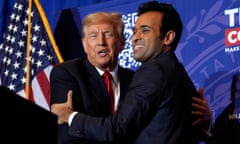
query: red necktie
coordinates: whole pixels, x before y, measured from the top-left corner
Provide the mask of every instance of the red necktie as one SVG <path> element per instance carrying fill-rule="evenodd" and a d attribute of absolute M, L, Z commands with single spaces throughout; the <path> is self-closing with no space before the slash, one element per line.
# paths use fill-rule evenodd
<path fill-rule="evenodd" d="M 111 108 L 111 112 L 114 113 L 114 98 L 113 91 L 111 85 L 111 78 L 112 78 L 111 74 L 107 71 L 105 71 L 103 75 L 104 81 L 105 84 L 107 89 L 110 100 Z"/>

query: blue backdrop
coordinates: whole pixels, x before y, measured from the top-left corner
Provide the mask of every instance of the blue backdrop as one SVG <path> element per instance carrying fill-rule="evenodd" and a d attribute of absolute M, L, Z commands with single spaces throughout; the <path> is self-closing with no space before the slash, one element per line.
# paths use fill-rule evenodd
<path fill-rule="evenodd" d="M 55 18 L 56 12 L 57 12 L 63 9 L 76 7 L 89 5 L 98 3 L 102 2 L 111 1 L 109 0 L 39 0 L 48 18 L 50 24 L 52 28 L 53 31 L 54 29 L 54 21 L 56 21 L 56 16 Z M 2 39 L 2 35 L 7 25 L 10 13 L 12 12 L 13 5 L 15 1 L 16 0 L 1 0 L 0 3 L 0 42 Z"/>
<path fill-rule="evenodd" d="M 160 0 L 163 1 L 172 3 L 180 13 L 183 20 L 184 26 L 183 36 L 176 52 L 179 59 L 185 66 L 185 67 L 197 88 L 201 87 L 205 87 L 205 95 L 209 102 L 212 108 L 214 120 L 230 102 L 230 87 L 232 75 L 240 72 L 240 16 L 239 18 L 240 10 L 240 1 L 234 0 L 203 1 L 186 0 Z M 125 48 L 119 58 L 119 63 L 124 67 L 130 68 L 136 70 L 139 66 L 141 64 L 133 60 L 132 55 L 131 43 L 132 27 L 137 17 L 136 14 L 136 10 L 140 3 L 147 1 L 148 0 L 142 0 L 138 1 L 127 2 L 123 1 L 111 1 L 90 6 L 84 7 L 80 7 L 73 13 L 79 18 L 79 22 L 86 14 L 97 11 L 114 11 L 122 13 L 126 28 L 125 29 L 125 35 L 127 39 Z"/>
<path fill-rule="evenodd" d="M 184 28 L 182 38 L 176 52 L 179 59 L 184 65 L 188 73 L 192 79 L 196 87 L 196 88 L 203 87 L 206 89 L 204 94 L 209 102 L 213 112 L 214 120 L 230 102 L 230 87 L 232 75 L 240 72 L 240 0 L 219 0 L 215 1 L 207 0 L 203 1 L 189 0 L 160 0 L 167 2 L 172 3 L 180 13 L 184 24 Z M 137 17 L 136 14 L 136 10 L 140 3 L 147 1 L 148 0 L 141 0 L 137 1 L 133 0 L 90 0 L 86 1 L 78 0 L 73 0 L 69 1 L 63 0 L 40 0 L 48 18 L 59 48 L 65 60 L 71 59 L 83 55 L 80 33 L 81 29 L 81 20 L 89 13 L 99 11 L 114 11 L 122 13 L 126 29 L 125 30 L 125 35 L 127 39 L 125 48 L 119 57 L 119 64 L 125 67 L 135 70 L 141 65 L 132 59 L 131 41 L 132 27 Z M 0 35 L 6 27 L 7 19 L 6 15 L 11 12 L 12 6 L 14 0 L 5 0 L 0 2 L 1 11 L 0 12 Z M 239 110 L 234 113 L 239 116 L 238 119 L 240 119 L 240 111 Z"/>

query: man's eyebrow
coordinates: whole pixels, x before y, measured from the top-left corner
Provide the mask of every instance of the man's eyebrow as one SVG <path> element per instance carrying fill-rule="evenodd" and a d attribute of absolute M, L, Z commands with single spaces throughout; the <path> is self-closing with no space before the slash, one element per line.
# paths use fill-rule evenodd
<path fill-rule="evenodd" d="M 141 25 L 140 28 L 152 28 L 150 26 L 146 25 Z M 136 30 L 136 27 L 133 27 L 132 29 L 133 31 Z"/>
<path fill-rule="evenodd" d="M 150 26 L 146 25 L 141 25 L 140 28 L 152 28 Z"/>

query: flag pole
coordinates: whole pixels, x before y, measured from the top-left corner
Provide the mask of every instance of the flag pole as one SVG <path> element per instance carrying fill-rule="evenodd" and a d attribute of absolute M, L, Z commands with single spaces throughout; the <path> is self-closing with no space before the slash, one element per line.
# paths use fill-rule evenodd
<path fill-rule="evenodd" d="M 32 4 L 32 0 L 29 0 L 29 6 L 28 25 L 28 29 L 27 44 L 27 48 L 26 65 L 26 83 L 25 88 L 26 98 L 29 99 L 29 95 L 30 77 L 30 63 L 31 41 L 31 22 Z M 41 18 L 43 22 L 43 24 L 48 35 L 51 43 L 58 59 L 60 63 L 64 61 L 59 50 L 52 33 L 47 19 L 41 5 L 38 0 L 34 0 L 34 4 L 35 4 L 37 8 Z"/>
<path fill-rule="evenodd" d="M 26 83 L 25 87 L 26 99 L 29 99 L 29 93 L 30 77 L 30 55 L 31 39 L 31 22 L 32 24 L 31 20 L 32 6 L 32 0 L 29 0 L 28 13 L 28 28 L 27 43 L 27 49 L 26 64 Z"/>
<path fill-rule="evenodd" d="M 45 14 L 41 5 L 38 0 L 34 0 L 34 4 L 35 4 L 37 8 L 41 18 L 43 22 L 45 28 L 49 37 L 51 43 L 58 59 L 61 64 L 63 61 L 64 61 L 61 55 L 57 45 L 54 38 L 52 33 L 47 19 L 46 18 Z"/>

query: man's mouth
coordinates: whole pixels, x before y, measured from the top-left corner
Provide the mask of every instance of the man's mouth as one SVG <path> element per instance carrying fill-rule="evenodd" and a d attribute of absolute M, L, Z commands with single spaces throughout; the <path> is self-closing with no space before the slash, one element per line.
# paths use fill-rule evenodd
<path fill-rule="evenodd" d="M 137 51 L 145 46 L 141 45 L 137 45 L 135 46 L 134 46 L 133 50 L 136 51 Z"/>
<path fill-rule="evenodd" d="M 108 52 L 107 50 L 101 50 L 97 53 L 101 56 L 106 56 Z"/>

